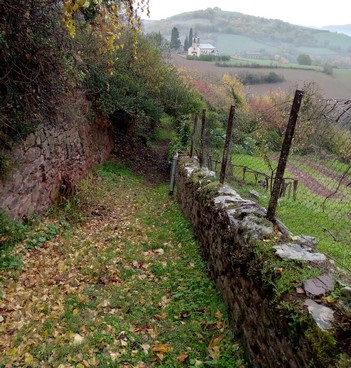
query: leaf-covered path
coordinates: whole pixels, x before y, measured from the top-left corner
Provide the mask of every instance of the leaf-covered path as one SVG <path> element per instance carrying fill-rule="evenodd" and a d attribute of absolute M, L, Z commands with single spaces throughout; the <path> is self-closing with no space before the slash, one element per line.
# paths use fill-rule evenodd
<path fill-rule="evenodd" d="M 22 267 L 0 271 L 0 367 L 236 367 L 243 366 L 239 346 L 232 341 L 225 315 L 225 309 L 206 274 L 190 229 L 174 201 L 168 197 L 166 185 L 151 185 L 120 166 L 110 163 L 100 168 L 97 173 L 82 182 L 75 200 L 67 201 L 55 215 L 45 219 L 25 241 L 14 249 L 18 257 L 22 257 Z"/>

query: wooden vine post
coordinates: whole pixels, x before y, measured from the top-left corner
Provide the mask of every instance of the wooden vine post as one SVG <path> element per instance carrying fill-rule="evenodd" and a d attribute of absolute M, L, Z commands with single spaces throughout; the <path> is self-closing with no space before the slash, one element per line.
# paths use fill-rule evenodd
<path fill-rule="evenodd" d="M 280 195 L 283 181 L 283 178 L 287 162 L 294 134 L 299 112 L 301 105 L 302 99 L 305 91 L 300 90 L 296 90 L 295 94 L 285 135 L 282 147 L 277 169 L 272 191 L 268 208 L 266 218 L 271 221 L 275 221 L 275 217 L 278 200 Z"/>

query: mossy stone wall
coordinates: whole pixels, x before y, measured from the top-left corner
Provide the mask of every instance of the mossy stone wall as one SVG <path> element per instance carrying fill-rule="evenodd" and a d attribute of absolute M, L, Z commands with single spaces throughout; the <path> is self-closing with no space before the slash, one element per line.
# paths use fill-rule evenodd
<path fill-rule="evenodd" d="M 50 121 L 40 124 L 34 133 L 29 134 L 26 139 L 13 145 L 12 149 L 6 152 L 10 165 L 8 172 L 0 180 L 0 209 L 6 211 L 14 218 L 22 218 L 33 213 L 41 214 L 49 208 L 52 203 L 67 186 L 72 185 L 83 176 L 94 164 L 103 162 L 113 149 L 113 137 L 110 126 L 103 120 L 94 119 L 91 115 L 91 103 L 87 101 L 83 92 L 76 91 L 75 95 L 68 96 L 59 104 Z"/>
<path fill-rule="evenodd" d="M 277 296 L 274 290 L 274 285 L 267 282 L 264 275 L 268 273 L 267 268 L 272 267 L 271 274 L 283 272 L 280 268 L 275 269 L 268 260 L 278 258 L 274 253 L 273 244 L 282 240 L 282 236 L 273 225 L 265 219 L 265 210 L 250 200 L 243 199 L 229 187 L 220 185 L 208 170 L 200 170 L 197 163 L 185 157 L 181 157 L 178 164 L 177 187 L 177 198 L 185 214 L 189 218 L 200 245 L 203 257 L 207 264 L 209 273 L 222 295 L 228 307 L 230 322 L 235 335 L 241 342 L 253 367 L 291 367 L 295 368 L 310 367 L 346 367 L 350 360 L 338 347 L 337 339 L 332 331 L 324 331 L 319 328 L 304 304 L 307 295 L 300 296 L 293 287 L 291 292 Z M 262 251 L 266 244 L 270 246 L 269 250 Z"/>

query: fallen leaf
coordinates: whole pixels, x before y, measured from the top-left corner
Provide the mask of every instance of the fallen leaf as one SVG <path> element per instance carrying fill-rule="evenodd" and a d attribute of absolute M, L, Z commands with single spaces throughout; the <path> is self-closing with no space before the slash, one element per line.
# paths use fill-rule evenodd
<path fill-rule="evenodd" d="M 83 342 L 84 338 L 85 337 L 80 336 L 82 335 L 76 334 L 75 333 L 73 343 L 76 345 L 81 344 Z"/>
<path fill-rule="evenodd" d="M 108 307 L 110 303 L 109 300 L 104 300 L 100 303 L 99 303 L 98 307 L 104 307 L 102 308 Z"/>
<path fill-rule="evenodd" d="M 189 358 L 189 355 L 187 354 L 182 354 L 178 356 L 177 359 L 178 361 L 182 363 Z"/>
<path fill-rule="evenodd" d="M 220 348 L 217 346 L 213 347 L 213 348 L 209 350 L 209 354 L 212 359 L 215 360 L 219 358 L 220 352 Z"/>
<path fill-rule="evenodd" d="M 31 354 L 27 353 L 25 353 L 25 363 L 29 365 L 31 365 L 31 362 L 32 364 L 34 358 L 33 357 Z"/>
<path fill-rule="evenodd" d="M 119 353 L 111 352 L 109 353 L 112 361 L 114 362 L 119 358 L 121 354 Z"/>
<path fill-rule="evenodd" d="M 152 347 L 152 349 L 154 352 L 161 353 L 168 353 L 172 351 L 172 349 L 169 345 L 165 344 L 160 344 L 162 345 L 157 345 Z"/>
<path fill-rule="evenodd" d="M 221 319 L 223 315 L 222 314 L 220 311 L 216 311 L 215 316 L 216 318 Z"/>
<path fill-rule="evenodd" d="M 145 353 L 149 353 L 147 352 L 149 351 L 151 346 L 148 344 L 142 344 L 141 346 Z"/>
<path fill-rule="evenodd" d="M 222 336 L 218 336 L 220 337 L 214 338 L 212 339 L 208 347 L 209 350 L 214 348 L 216 346 L 222 341 L 224 337 Z"/>
<path fill-rule="evenodd" d="M 155 318 L 155 319 L 159 320 L 163 320 L 167 318 L 167 313 L 163 312 L 161 312 L 159 313 L 154 316 Z"/>
<path fill-rule="evenodd" d="M 132 264 L 134 268 L 140 269 L 143 265 L 143 263 L 137 261 L 133 261 Z"/>
<path fill-rule="evenodd" d="M 219 337 L 212 339 L 208 347 L 208 351 L 211 358 L 215 360 L 218 359 L 218 358 L 220 354 L 220 349 L 218 345 L 223 339 L 223 336 L 219 336 Z"/>

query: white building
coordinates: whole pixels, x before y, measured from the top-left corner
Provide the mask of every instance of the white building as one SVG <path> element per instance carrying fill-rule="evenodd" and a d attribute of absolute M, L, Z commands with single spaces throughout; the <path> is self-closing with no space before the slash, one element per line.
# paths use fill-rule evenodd
<path fill-rule="evenodd" d="M 214 46 L 210 44 L 201 44 L 200 41 L 199 37 L 193 37 L 192 41 L 192 45 L 188 50 L 188 55 L 191 56 L 195 56 L 199 57 L 201 55 L 215 55 L 218 53 Z"/>

